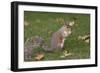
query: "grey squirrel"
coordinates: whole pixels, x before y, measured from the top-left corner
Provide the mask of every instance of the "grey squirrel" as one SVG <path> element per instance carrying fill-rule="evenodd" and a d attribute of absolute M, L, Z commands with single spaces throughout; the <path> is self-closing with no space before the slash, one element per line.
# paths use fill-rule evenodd
<path fill-rule="evenodd" d="M 59 30 L 54 33 L 53 34 L 51 38 L 51 43 L 49 48 L 47 45 L 44 45 L 42 46 L 45 51 L 50 51 L 51 52 L 55 50 L 62 50 L 63 46 L 64 46 L 64 42 L 67 36 L 68 37 L 70 35 L 72 30 L 71 31 L 71 26 L 73 26 L 74 22 L 73 20 L 72 22 L 70 22 L 64 23 L 64 24 Z"/>
<path fill-rule="evenodd" d="M 32 50 L 35 48 L 39 47 L 43 48 L 44 51 L 47 51 L 52 52 L 56 50 L 62 50 L 62 49 L 64 46 L 64 42 L 67 36 L 68 37 L 70 35 L 72 30 L 71 31 L 71 26 L 73 26 L 74 22 L 73 20 L 72 22 L 68 22 L 64 23 L 64 24 L 58 31 L 54 32 L 51 38 L 51 42 L 50 47 L 47 45 L 43 38 L 38 36 L 32 37 L 25 42 L 24 53 L 24 59 L 27 60 L 31 60 L 32 58 Z"/>

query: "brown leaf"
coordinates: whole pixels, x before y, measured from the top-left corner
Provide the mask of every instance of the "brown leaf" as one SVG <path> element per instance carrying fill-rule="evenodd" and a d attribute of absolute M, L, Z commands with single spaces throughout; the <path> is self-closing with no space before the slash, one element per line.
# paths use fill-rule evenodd
<path fill-rule="evenodd" d="M 35 60 L 39 61 L 44 58 L 44 54 L 42 52 L 41 54 L 37 54 L 35 58 Z"/>
<path fill-rule="evenodd" d="M 29 24 L 26 20 L 24 23 L 25 26 L 28 26 Z"/>
<path fill-rule="evenodd" d="M 65 50 L 63 53 L 64 54 L 59 57 L 64 58 L 65 58 L 65 57 L 73 55 L 72 53 L 67 53 L 69 52 Z"/>
<path fill-rule="evenodd" d="M 78 36 L 78 39 L 81 40 L 86 40 L 90 38 L 90 35 L 85 35 L 83 36 Z"/>
<path fill-rule="evenodd" d="M 73 26 L 75 23 L 76 22 L 72 21 L 68 24 L 71 26 Z"/>
<path fill-rule="evenodd" d="M 89 43 L 91 41 L 88 39 L 84 41 L 87 43 Z"/>

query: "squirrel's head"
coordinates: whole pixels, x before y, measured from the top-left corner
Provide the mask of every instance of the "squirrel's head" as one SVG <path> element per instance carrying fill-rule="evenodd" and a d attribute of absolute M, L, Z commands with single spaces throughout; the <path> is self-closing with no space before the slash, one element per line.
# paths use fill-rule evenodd
<path fill-rule="evenodd" d="M 65 37 L 69 36 L 72 32 L 72 26 L 74 25 L 74 21 L 69 21 L 71 22 L 65 22 L 62 28 L 62 33 L 63 37 Z"/>

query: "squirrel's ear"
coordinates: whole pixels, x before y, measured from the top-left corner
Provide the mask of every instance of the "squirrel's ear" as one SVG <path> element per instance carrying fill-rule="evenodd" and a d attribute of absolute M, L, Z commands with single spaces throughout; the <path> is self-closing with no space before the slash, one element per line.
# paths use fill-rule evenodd
<path fill-rule="evenodd" d="M 68 21 L 64 23 L 66 24 L 63 25 L 69 26 L 69 22 Z"/>

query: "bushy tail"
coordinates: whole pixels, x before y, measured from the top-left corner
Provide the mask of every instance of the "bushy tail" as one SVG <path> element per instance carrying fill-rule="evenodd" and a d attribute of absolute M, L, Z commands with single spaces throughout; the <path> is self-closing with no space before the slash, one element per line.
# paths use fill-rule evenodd
<path fill-rule="evenodd" d="M 42 47 L 44 51 L 48 52 L 52 52 L 54 50 L 46 44 L 43 44 Z"/>

